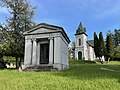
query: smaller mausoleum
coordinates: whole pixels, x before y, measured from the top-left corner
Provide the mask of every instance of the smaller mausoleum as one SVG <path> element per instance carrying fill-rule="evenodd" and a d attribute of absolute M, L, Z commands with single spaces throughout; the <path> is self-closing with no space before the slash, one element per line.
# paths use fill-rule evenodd
<path fill-rule="evenodd" d="M 70 42 L 70 41 L 67 35 L 62 27 L 51 25 L 45 23 L 41 23 L 31 29 L 25 32 L 24 31 L 25 41 L 25 50 L 24 65 L 23 69 L 25 69 L 25 68 L 34 66 L 36 67 L 45 66 L 43 67 L 51 66 L 54 70 L 54 68 L 58 70 L 62 70 L 67 69 L 69 68 L 68 59 L 68 45 Z"/>

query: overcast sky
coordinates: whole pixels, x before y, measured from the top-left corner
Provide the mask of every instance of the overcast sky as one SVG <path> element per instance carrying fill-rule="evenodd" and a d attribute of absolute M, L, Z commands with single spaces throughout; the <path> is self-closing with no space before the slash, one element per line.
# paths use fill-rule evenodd
<path fill-rule="evenodd" d="M 36 10 L 36 14 L 34 20 L 35 21 L 38 23 L 43 22 L 50 24 L 61 26 L 63 27 L 70 38 L 72 42 L 74 39 L 74 35 L 78 26 L 81 20 L 81 23 L 82 21 L 84 28 L 85 26 L 87 30 L 88 38 L 89 40 L 93 39 L 93 33 L 95 32 L 99 33 L 101 31 L 103 32 L 104 36 L 108 30 L 112 30 L 116 28 L 120 29 L 120 0 L 31 0 L 31 3 L 32 5 L 37 7 Z M 0 8 L 0 22 L 4 22 L 6 16 L 9 16 L 9 14 L 6 8 Z"/>

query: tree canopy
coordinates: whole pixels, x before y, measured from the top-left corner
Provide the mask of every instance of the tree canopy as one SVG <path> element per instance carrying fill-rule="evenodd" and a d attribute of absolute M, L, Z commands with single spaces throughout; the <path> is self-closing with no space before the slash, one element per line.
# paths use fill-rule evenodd
<path fill-rule="evenodd" d="M 112 37 L 111 35 L 107 35 L 106 40 L 106 48 L 108 63 L 110 59 L 111 57 L 112 59 L 114 52 L 114 50 Z"/>
<path fill-rule="evenodd" d="M 2 43 L 0 47 L 1 47 L 2 55 L 8 55 L 16 57 L 16 62 L 18 62 L 18 57 L 23 58 L 24 54 L 24 43 L 25 41 L 23 36 L 23 32 L 30 29 L 35 23 L 34 24 L 33 18 L 35 14 L 34 13 L 35 8 L 30 5 L 30 4 L 31 3 L 26 0 L 2 0 L 2 7 L 6 7 L 9 11 L 11 17 L 9 17 L 6 19 L 6 23 L 3 25 L 2 23 L 0 26 L 0 30 L 2 30 L 2 36 L 1 43 Z"/>
<path fill-rule="evenodd" d="M 98 53 L 99 49 L 99 40 L 97 36 L 96 32 L 94 32 L 94 50 L 96 57 L 99 57 Z"/>
<path fill-rule="evenodd" d="M 99 48 L 99 52 L 98 50 L 99 54 L 99 57 L 105 56 L 106 52 L 105 48 L 106 50 L 104 40 L 102 33 L 101 31 L 99 34 L 99 44 L 98 42 Z"/>
<path fill-rule="evenodd" d="M 102 64 L 104 60 L 102 58 L 104 55 L 105 57 L 106 51 L 104 40 L 104 39 L 101 31 L 99 34 L 99 38 L 98 38 L 96 33 L 94 31 L 94 50 L 96 57 L 98 57 L 100 60 Z"/>

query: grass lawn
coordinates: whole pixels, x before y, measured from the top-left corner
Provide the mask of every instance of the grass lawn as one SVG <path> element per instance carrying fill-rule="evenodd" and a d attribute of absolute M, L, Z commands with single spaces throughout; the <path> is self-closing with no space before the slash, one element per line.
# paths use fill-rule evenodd
<path fill-rule="evenodd" d="M 70 68 L 69 70 L 53 72 L 19 72 L 15 70 L 0 70 L 0 90 L 120 90 L 120 63 L 110 63 L 109 65 L 105 64 L 104 65 L 96 64 L 93 62 L 88 62 L 90 63 L 77 61 L 78 62 L 71 61 L 70 64 Z M 106 68 L 111 69 L 116 71 L 102 70 L 99 68 Z"/>

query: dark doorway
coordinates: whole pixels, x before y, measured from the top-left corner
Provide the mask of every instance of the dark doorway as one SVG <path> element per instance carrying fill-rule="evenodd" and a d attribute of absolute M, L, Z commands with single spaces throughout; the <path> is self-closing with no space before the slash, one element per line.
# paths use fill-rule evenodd
<path fill-rule="evenodd" d="M 40 44 L 40 64 L 48 64 L 49 62 L 49 43 L 45 44 Z"/>
<path fill-rule="evenodd" d="M 80 50 L 78 53 L 78 60 L 82 60 L 82 52 Z"/>

